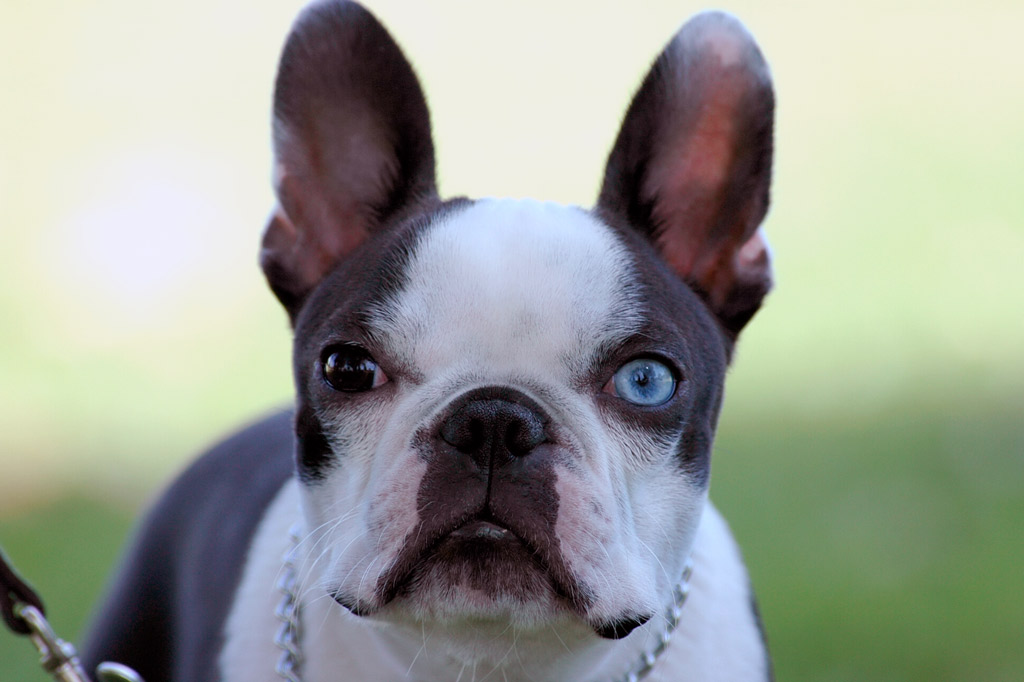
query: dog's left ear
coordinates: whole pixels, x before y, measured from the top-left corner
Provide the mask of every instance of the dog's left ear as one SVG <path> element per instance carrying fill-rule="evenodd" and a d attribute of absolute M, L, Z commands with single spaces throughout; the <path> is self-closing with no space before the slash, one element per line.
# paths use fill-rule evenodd
<path fill-rule="evenodd" d="M 274 94 L 273 123 L 275 162 L 275 188 L 280 203 L 264 233 L 260 262 L 270 286 L 294 321 L 307 295 L 339 261 L 350 254 L 388 220 L 417 204 L 436 200 L 434 156 L 427 105 L 416 76 L 394 40 L 372 14 L 356 3 L 343 0 L 322 0 L 307 7 L 294 24 L 281 56 Z"/>
<path fill-rule="evenodd" d="M 684 25 L 656 61 L 633 100 L 609 158 L 597 209 L 619 217 L 651 238 L 667 263 L 704 299 L 733 339 L 757 310 L 772 284 L 768 248 L 758 228 L 768 208 L 771 169 L 774 98 L 768 66 L 752 37 L 736 19 L 719 11 L 700 14 Z"/>

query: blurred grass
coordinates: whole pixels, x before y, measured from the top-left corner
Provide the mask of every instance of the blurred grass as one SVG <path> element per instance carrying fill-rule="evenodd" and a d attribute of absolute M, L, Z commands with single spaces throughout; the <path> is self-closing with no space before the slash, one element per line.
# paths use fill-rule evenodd
<path fill-rule="evenodd" d="M 715 454 L 713 496 L 736 529 L 755 580 L 781 680 L 1019 680 L 1024 666 L 1020 565 L 1024 555 L 1024 291 L 1020 274 L 1024 256 L 1024 54 L 1018 47 L 1024 5 L 1012 0 L 771 4 L 740 0 L 724 5 L 748 23 L 772 65 L 778 94 L 777 161 L 769 232 L 779 285 L 741 340 Z M 254 267 L 259 233 L 270 206 L 268 106 L 276 53 L 299 3 L 180 2 L 173 5 L 102 0 L 62 8 L 13 0 L 0 4 L 0 244 L 0 543 L 43 593 L 61 633 L 76 635 L 136 510 L 190 455 L 232 426 L 289 399 L 288 326 Z M 531 196 L 588 205 L 628 96 L 663 43 L 698 3 L 651 2 L 627 13 L 618 2 L 410 3 L 369 2 L 407 50 L 423 79 L 433 114 L 442 189 L 448 194 Z M 0 682 L 41 681 L 30 646 L 0 632 Z"/>
<path fill-rule="evenodd" d="M 913 392 L 876 405 L 870 412 L 826 419 L 794 416 L 768 406 L 738 415 L 728 410 L 720 427 L 712 491 L 741 540 L 767 625 L 780 680 L 1019 680 L 1024 666 L 1024 635 L 1019 580 L 1024 541 L 1020 528 L 1024 505 L 1020 483 L 1024 478 L 1024 435 L 1017 396 L 969 404 L 948 396 Z"/>

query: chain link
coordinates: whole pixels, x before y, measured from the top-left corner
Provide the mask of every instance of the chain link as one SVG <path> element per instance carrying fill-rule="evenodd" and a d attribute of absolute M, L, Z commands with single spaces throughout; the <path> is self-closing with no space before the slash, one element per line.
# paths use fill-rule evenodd
<path fill-rule="evenodd" d="M 292 526 L 289 532 L 290 540 L 289 547 L 283 557 L 283 567 L 277 587 L 282 596 L 274 615 L 281 623 L 274 637 L 274 644 L 282 650 L 276 669 L 278 675 L 289 682 L 301 682 L 301 665 L 302 661 L 301 640 L 301 617 L 299 601 L 297 595 L 298 579 L 296 573 L 296 563 L 300 532 L 298 526 Z"/>

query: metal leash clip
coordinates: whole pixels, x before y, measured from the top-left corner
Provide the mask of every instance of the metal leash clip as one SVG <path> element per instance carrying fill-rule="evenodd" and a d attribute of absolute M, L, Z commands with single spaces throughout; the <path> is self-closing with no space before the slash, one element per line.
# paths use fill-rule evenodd
<path fill-rule="evenodd" d="M 46 672 L 58 682 L 92 682 L 83 669 L 73 646 L 58 637 L 44 615 L 40 597 L 17 575 L 0 550 L 0 603 L 3 613 L 3 620 L 15 633 L 27 635 L 41 654 L 40 664 Z M 142 678 L 132 669 L 116 663 L 102 663 L 97 667 L 98 682 L 143 682 Z"/>
<path fill-rule="evenodd" d="M 41 655 L 40 664 L 47 673 L 60 682 L 89 682 L 79 662 L 74 647 L 58 637 L 39 609 L 28 604 L 18 604 L 13 611 L 29 628 L 29 637 Z"/>

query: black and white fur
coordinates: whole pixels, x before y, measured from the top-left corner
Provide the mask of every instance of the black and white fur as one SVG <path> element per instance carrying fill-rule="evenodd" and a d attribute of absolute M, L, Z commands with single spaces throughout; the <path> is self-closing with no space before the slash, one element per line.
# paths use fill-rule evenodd
<path fill-rule="evenodd" d="M 768 252 L 758 227 L 767 209 L 772 150 L 773 96 L 767 66 L 751 37 L 735 19 L 720 13 L 703 13 L 682 27 L 655 63 L 631 105 L 609 159 L 597 205 L 589 210 L 527 200 L 441 200 L 436 193 L 429 114 L 413 70 L 385 30 L 357 3 L 329 0 L 308 7 L 296 22 L 282 55 L 273 106 L 278 205 L 264 237 L 260 264 L 294 326 L 295 409 L 249 427 L 199 459 L 166 493 L 145 522 L 85 646 L 86 664 L 111 659 L 132 665 L 150 682 L 272 682 L 279 652 L 273 644 L 278 577 L 290 527 L 299 524 L 304 680 L 595 680 L 618 678 L 653 644 L 688 556 L 695 566 L 678 630 L 647 680 L 766 680 L 772 674 L 745 568 L 727 526 L 707 499 L 711 451 L 727 365 L 737 336 L 771 286 Z M 671 368 L 676 384 L 670 399 L 658 405 L 635 405 L 619 394 L 613 377 L 634 358 L 654 358 Z M 344 391 L 325 379 L 335 358 L 357 358 L 371 383 Z"/>

